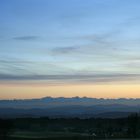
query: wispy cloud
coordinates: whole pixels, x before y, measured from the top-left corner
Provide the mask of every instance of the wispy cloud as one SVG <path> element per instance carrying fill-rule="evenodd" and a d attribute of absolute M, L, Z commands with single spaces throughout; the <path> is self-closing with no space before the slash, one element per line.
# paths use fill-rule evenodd
<path fill-rule="evenodd" d="M 41 37 L 37 36 L 33 35 L 34 36 L 19 36 L 12 38 L 15 40 L 27 41 L 31 41 L 34 40 L 32 41 L 37 40 Z"/>
<path fill-rule="evenodd" d="M 36 81 L 45 80 L 47 82 L 54 83 L 52 84 L 61 83 L 92 83 L 103 83 L 121 81 L 121 82 L 123 81 L 132 82 L 130 81 L 140 80 L 140 74 L 100 74 L 84 75 L 16 75 L 0 74 L 0 80 L 13 81 L 23 81 L 38 80 Z"/>
<path fill-rule="evenodd" d="M 69 53 L 74 52 L 79 49 L 78 48 L 77 46 L 73 46 L 71 47 L 59 47 L 52 49 L 52 52 L 55 54 L 65 54 Z"/>

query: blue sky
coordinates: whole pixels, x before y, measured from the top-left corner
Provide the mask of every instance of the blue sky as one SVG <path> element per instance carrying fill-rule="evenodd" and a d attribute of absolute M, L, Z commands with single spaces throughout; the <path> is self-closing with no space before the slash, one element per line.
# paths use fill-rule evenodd
<path fill-rule="evenodd" d="M 33 80 L 37 81 L 44 80 L 49 82 L 51 81 L 59 83 L 60 82 L 90 82 L 88 83 L 123 81 L 140 81 L 140 0 L 11 0 L 0 0 L 0 80 L 13 81 L 24 81 Z"/>

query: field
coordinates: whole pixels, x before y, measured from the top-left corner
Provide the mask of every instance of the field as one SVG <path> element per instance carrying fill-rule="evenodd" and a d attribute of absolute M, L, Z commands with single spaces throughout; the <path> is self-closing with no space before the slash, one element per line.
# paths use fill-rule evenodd
<path fill-rule="evenodd" d="M 0 122 L 0 140 L 88 140 L 99 139 L 101 140 L 106 139 L 113 140 L 111 139 L 120 140 L 126 140 L 139 138 L 140 140 L 140 117 L 136 114 L 134 114 L 126 118 L 112 119 L 91 118 L 87 119 L 71 118 L 64 119 L 66 118 L 58 118 L 54 119 L 46 118 L 25 118 L 9 119 L 5 120 L 1 119 Z"/>
<path fill-rule="evenodd" d="M 3 140 L 97 140 L 91 137 L 79 137 L 81 136 L 77 137 L 66 137 L 62 136 L 64 137 L 60 137 L 50 138 L 49 137 L 43 138 L 33 138 L 19 137 L 12 137 L 5 139 L 0 139 Z M 108 138 L 104 139 L 96 139 L 99 140 L 140 140 L 138 139 L 111 139 Z"/>
<path fill-rule="evenodd" d="M 6 138 L 0 137 L 0 140 L 96 140 L 94 139 L 103 140 L 108 140 L 106 139 L 113 140 L 139 140 L 137 139 L 132 138 L 130 139 L 119 139 L 103 138 L 96 138 L 90 135 L 86 134 L 75 133 L 65 132 L 31 132 L 23 131 L 25 132 L 21 131 L 23 132 L 16 132 L 12 134 Z"/>

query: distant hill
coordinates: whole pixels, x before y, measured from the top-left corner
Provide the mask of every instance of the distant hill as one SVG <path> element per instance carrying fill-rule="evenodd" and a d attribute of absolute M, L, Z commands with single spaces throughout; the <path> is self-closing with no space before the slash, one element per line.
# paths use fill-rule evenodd
<path fill-rule="evenodd" d="M 125 117 L 129 115 L 130 113 L 135 112 L 139 112 L 140 110 L 140 99 L 127 99 L 123 98 L 119 99 L 101 99 L 82 97 L 84 98 L 76 97 L 69 98 L 59 97 L 60 98 L 44 97 L 46 98 L 36 99 L 15 100 L 0 100 L 0 117 L 41 117 L 45 116 L 52 117 L 78 117 L 82 118 L 95 117 L 107 117 L 111 118 L 120 117 Z"/>

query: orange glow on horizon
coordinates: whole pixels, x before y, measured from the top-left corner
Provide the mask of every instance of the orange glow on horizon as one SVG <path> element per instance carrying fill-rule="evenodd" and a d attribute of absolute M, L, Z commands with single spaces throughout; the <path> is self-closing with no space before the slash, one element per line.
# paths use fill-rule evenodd
<path fill-rule="evenodd" d="M 105 84 L 103 85 L 99 84 L 101 85 L 49 85 L 37 86 L 17 85 L 19 86 L 13 85 L 0 85 L 0 99 L 18 99 L 41 98 L 47 96 L 58 97 L 62 96 L 67 97 L 71 97 L 75 96 L 84 97 L 82 96 L 97 98 L 140 98 L 140 86 L 139 84 L 135 85 L 126 84 L 118 85 L 117 84 L 115 85 L 110 84 L 106 85 Z"/>

